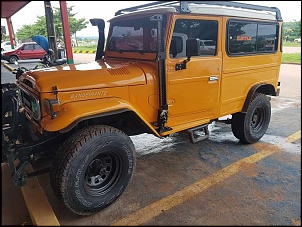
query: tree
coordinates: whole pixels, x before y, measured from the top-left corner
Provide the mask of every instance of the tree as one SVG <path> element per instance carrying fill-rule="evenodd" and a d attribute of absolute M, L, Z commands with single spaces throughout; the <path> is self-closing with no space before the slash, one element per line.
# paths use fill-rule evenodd
<path fill-rule="evenodd" d="M 47 37 L 46 19 L 45 16 L 39 16 L 38 15 L 37 20 L 34 24 L 30 25 L 23 25 L 16 33 L 16 35 L 17 39 L 23 41 L 27 41 L 31 40 L 33 36 L 38 35 L 42 35 Z M 89 22 L 84 18 L 76 19 L 74 16 L 77 14 L 72 12 L 74 6 L 69 6 L 71 7 L 67 7 L 68 17 L 70 29 L 70 36 L 75 35 L 75 39 L 77 39 L 76 36 L 76 32 L 80 31 L 88 26 L 86 26 Z M 56 7 L 54 7 L 53 14 L 54 25 L 57 39 L 58 38 L 63 39 L 63 29 L 60 8 Z"/>
<path fill-rule="evenodd" d="M 284 22 L 283 25 L 283 37 L 287 37 L 287 41 L 292 41 L 296 38 L 301 37 L 301 20 L 298 21 L 294 20 L 295 21 L 288 22 Z"/>
<path fill-rule="evenodd" d="M 83 18 L 78 20 L 77 20 L 74 18 L 70 18 L 69 23 L 70 21 L 70 33 L 75 36 L 76 44 L 78 47 L 76 32 L 81 30 L 87 27 L 86 24 L 90 23 Z"/>

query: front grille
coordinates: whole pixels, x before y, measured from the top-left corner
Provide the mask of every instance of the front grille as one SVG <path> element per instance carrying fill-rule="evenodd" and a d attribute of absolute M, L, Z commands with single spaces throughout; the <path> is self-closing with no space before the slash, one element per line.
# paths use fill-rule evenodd
<path fill-rule="evenodd" d="M 25 78 L 22 82 L 26 85 L 31 88 L 33 88 L 33 86 L 32 82 L 26 79 Z"/>
<path fill-rule="evenodd" d="M 20 88 L 19 89 L 20 100 L 26 112 L 27 116 L 28 116 L 32 119 L 38 123 L 39 122 L 41 118 L 40 103 L 38 98 L 26 91 Z"/>

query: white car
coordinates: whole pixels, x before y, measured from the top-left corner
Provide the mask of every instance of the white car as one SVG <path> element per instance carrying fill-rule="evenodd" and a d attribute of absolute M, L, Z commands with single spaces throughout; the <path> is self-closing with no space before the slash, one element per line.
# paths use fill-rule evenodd
<path fill-rule="evenodd" d="M 5 41 L 1 43 L 1 53 L 3 51 L 12 50 L 11 46 L 10 41 Z"/>
<path fill-rule="evenodd" d="M 295 42 L 301 43 L 301 38 L 296 38 L 298 39 L 294 39 L 294 43 Z"/>

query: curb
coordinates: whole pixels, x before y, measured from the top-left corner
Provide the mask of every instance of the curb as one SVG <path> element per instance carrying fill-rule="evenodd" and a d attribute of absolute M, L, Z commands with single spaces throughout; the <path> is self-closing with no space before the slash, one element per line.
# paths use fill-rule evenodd
<path fill-rule="evenodd" d="M 301 63 L 297 63 L 285 62 L 281 62 L 281 64 L 288 64 L 297 65 L 301 65 Z"/>
<path fill-rule="evenodd" d="M 81 54 L 85 53 L 88 54 L 92 54 L 96 53 L 96 51 L 88 50 L 75 50 L 77 51 L 73 51 L 73 53 L 83 53 Z"/>
<path fill-rule="evenodd" d="M 1 64 L 7 69 L 12 72 L 14 69 L 15 68 L 13 68 L 6 63 L 1 61 Z"/>

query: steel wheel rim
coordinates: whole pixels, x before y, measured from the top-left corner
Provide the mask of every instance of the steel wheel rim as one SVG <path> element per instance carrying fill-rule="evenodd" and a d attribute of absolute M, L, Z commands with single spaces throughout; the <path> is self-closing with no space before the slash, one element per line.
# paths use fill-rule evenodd
<path fill-rule="evenodd" d="M 122 170 L 122 162 L 121 158 L 117 153 L 113 152 L 103 153 L 98 155 L 91 160 L 86 169 L 84 177 L 84 187 L 86 192 L 92 196 L 99 196 L 105 194 L 109 191 L 116 185 L 119 180 L 121 176 Z"/>
<path fill-rule="evenodd" d="M 19 59 L 15 56 L 13 56 L 10 58 L 11 62 L 12 63 L 13 63 Z"/>
<path fill-rule="evenodd" d="M 251 122 L 251 128 L 255 131 L 259 131 L 261 130 L 264 123 L 266 117 L 264 108 L 263 107 L 260 107 L 256 108 L 252 115 Z"/>

